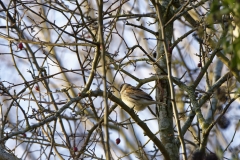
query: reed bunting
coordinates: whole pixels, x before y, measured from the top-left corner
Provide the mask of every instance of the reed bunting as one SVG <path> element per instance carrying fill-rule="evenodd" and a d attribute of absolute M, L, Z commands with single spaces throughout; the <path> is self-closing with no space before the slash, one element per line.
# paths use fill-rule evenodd
<path fill-rule="evenodd" d="M 139 111 L 144 110 L 148 105 L 155 104 L 167 105 L 161 102 L 154 101 L 150 95 L 140 89 L 130 85 L 130 84 L 125 83 L 121 85 L 120 90 L 121 98 L 124 103 L 129 107 L 134 109 L 135 111 Z"/>

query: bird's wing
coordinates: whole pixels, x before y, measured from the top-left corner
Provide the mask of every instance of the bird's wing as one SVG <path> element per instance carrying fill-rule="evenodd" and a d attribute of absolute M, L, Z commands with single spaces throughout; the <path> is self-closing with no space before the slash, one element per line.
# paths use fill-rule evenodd
<path fill-rule="evenodd" d="M 140 94 L 135 97 L 138 97 L 140 99 L 145 99 L 151 101 L 153 101 L 152 97 L 144 92 L 142 93 L 144 94 Z"/>
<path fill-rule="evenodd" d="M 137 100 L 145 99 L 146 100 L 153 101 L 152 97 L 151 96 L 140 89 L 135 87 L 131 86 L 131 88 L 134 92 L 133 93 L 135 94 L 129 94 L 130 96 L 130 98 Z"/>

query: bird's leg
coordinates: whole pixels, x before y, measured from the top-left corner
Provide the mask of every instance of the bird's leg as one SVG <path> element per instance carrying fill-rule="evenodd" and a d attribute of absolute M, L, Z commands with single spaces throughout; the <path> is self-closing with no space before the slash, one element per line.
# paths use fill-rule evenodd
<path fill-rule="evenodd" d="M 135 106 L 135 104 L 131 109 L 131 113 L 133 111 L 136 115 L 138 112 L 134 110 Z"/>

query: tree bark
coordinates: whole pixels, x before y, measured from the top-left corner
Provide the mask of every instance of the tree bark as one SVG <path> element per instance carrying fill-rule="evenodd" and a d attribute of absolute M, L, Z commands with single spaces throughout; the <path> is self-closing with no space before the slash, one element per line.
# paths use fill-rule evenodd
<path fill-rule="evenodd" d="M 161 102 L 163 102 L 167 104 L 167 106 L 160 106 L 162 105 L 157 106 L 157 115 L 159 127 L 160 139 L 163 144 L 168 152 L 171 159 L 172 160 L 178 160 L 179 158 L 178 146 L 176 145 L 176 141 L 174 136 L 173 115 L 173 110 L 171 102 L 171 96 L 170 92 L 169 81 L 167 80 L 157 80 L 156 83 L 156 99 Z M 164 40 L 167 44 L 169 48 L 170 44 L 173 34 L 173 23 L 169 23 L 164 29 L 165 36 L 162 35 L 161 27 L 159 22 L 157 41 L 158 39 L 157 48 L 157 58 L 156 56 L 157 63 L 162 67 L 160 68 L 156 67 L 156 71 L 157 75 L 167 75 L 167 65 L 171 65 L 167 63 L 165 54 L 169 54 L 165 52 L 164 45 Z M 168 4 L 170 1 L 159 2 L 155 1 L 153 3 L 156 9 L 158 18 L 158 21 L 160 21 L 162 15 L 162 25 L 163 25 L 172 17 L 171 12 L 172 14 L 171 8 L 167 8 Z M 166 56 L 171 56 L 170 54 Z M 162 38 L 165 37 L 165 39 Z M 168 58 L 171 59 L 171 57 Z"/>

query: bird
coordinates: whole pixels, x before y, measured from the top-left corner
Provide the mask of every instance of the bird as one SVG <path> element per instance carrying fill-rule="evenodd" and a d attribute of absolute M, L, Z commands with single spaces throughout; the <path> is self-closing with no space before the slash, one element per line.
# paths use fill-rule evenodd
<path fill-rule="evenodd" d="M 130 108 L 133 108 L 136 112 L 141 111 L 145 109 L 148 106 L 152 104 L 156 104 L 167 105 L 161 102 L 158 102 L 152 99 L 152 97 L 148 94 L 140 89 L 133 86 L 127 83 L 123 83 L 120 87 L 120 93 L 122 101 Z"/>

